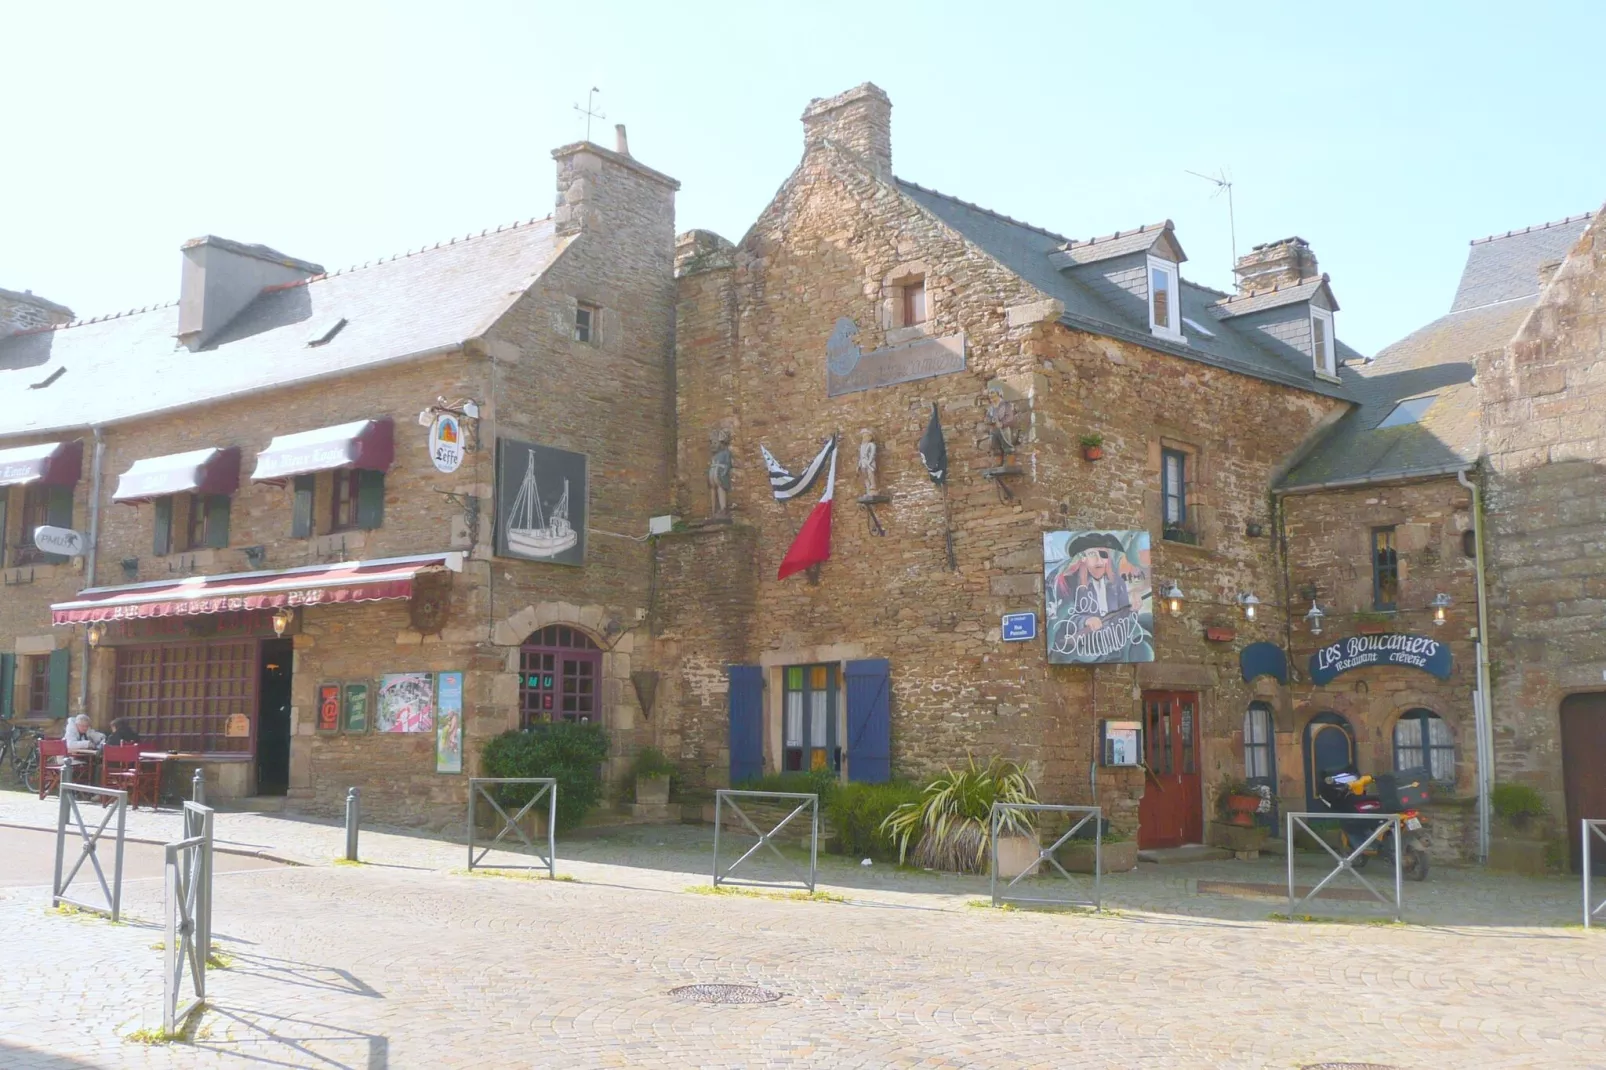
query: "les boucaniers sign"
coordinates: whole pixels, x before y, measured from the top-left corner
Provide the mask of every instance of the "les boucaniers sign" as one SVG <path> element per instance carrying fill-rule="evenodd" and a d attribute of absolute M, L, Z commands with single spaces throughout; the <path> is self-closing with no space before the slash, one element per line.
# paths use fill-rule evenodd
<path fill-rule="evenodd" d="M 1449 678 L 1453 668 L 1452 654 L 1446 644 L 1426 636 L 1406 634 L 1354 635 L 1318 649 L 1310 658 L 1309 673 L 1311 682 L 1318 685 L 1325 684 L 1344 672 L 1369 666 L 1397 666 L 1422 670 L 1442 679 Z"/>

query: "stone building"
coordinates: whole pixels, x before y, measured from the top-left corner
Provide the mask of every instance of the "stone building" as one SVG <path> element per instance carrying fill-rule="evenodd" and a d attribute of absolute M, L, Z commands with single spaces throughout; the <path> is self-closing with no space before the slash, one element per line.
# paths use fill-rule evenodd
<path fill-rule="evenodd" d="M 558 205 L 552 215 L 484 231 L 341 271 L 215 236 L 185 243 L 178 302 L 85 321 L 32 295 L 0 290 L 0 509 L 5 551 L 0 617 L 0 712 L 51 723 L 82 709 L 101 725 L 127 716 L 150 743 L 204 769 L 215 798 L 288 793 L 291 806 L 327 810 L 358 784 L 373 811 L 394 819 L 457 821 L 480 742 L 499 731 L 544 719 L 601 721 L 630 753 L 641 717 L 630 675 L 652 571 L 646 522 L 671 479 L 674 181 L 630 157 L 621 130 L 618 152 L 583 142 L 556 150 Z M 60 529 L 55 543 L 34 536 L 41 525 Z"/>
<path fill-rule="evenodd" d="M 1340 367 L 1360 359 L 1334 335 L 1336 299 L 1303 240 L 1267 243 L 1241 261 L 1239 293 L 1220 294 L 1182 279 L 1183 245 L 1169 221 L 1088 240 L 1066 238 L 893 176 L 890 101 L 868 84 L 807 108 L 803 160 L 738 245 L 699 230 L 680 237 L 677 339 L 677 511 L 690 521 L 660 542 L 654 624 L 666 676 L 657 734 L 697 783 L 720 784 L 764 771 L 827 768 L 856 779 L 925 775 L 971 755 L 1021 759 L 1051 800 L 1098 802 L 1145 846 L 1199 841 L 1213 784 L 1244 771 L 1242 733 L 1251 703 L 1268 702 L 1283 737 L 1294 731 L 1288 684 L 1244 677 L 1240 654 L 1251 643 L 1288 647 L 1288 600 L 1272 491 L 1306 444 L 1354 406 Z M 839 436 L 830 561 L 780 581 L 776 569 L 829 477 L 790 499 L 780 496 L 833 436 Z M 947 445 L 947 481 L 936 484 L 916 448 L 935 415 Z M 729 515 L 709 495 L 710 446 L 730 443 Z M 1003 616 L 1022 612 L 1043 625 L 1032 641 L 1005 641 Z M 857 443 L 877 445 L 874 486 L 857 474 Z M 1145 729 L 1142 755 L 1128 749 L 1137 725 Z"/>

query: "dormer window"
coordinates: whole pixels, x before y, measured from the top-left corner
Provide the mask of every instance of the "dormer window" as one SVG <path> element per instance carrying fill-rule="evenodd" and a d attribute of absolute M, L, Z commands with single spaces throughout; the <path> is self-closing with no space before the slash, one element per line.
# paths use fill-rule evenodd
<path fill-rule="evenodd" d="M 1311 330 L 1313 363 L 1317 373 L 1329 377 L 1337 378 L 1332 312 L 1312 307 L 1311 312 Z"/>
<path fill-rule="evenodd" d="M 1177 264 L 1150 256 L 1148 260 L 1149 285 L 1148 290 L 1148 301 L 1150 328 L 1155 335 L 1177 341 L 1182 340 Z"/>

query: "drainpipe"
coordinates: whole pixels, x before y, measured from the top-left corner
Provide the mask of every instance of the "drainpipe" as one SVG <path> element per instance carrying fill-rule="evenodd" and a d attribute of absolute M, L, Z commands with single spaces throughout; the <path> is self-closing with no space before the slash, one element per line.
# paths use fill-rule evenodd
<path fill-rule="evenodd" d="M 85 587 L 95 586 L 103 463 L 105 445 L 103 428 L 97 425 L 93 427 L 94 448 L 92 458 L 92 482 L 89 504 L 89 524 Z M 87 713 L 92 650 L 89 644 L 86 630 L 83 642 L 83 669 L 81 673 L 78 706 L 80 712 Z"/>
<path fill-rule="evenodd" d="M 1487 598 L 1485 572 L 1485 527 L 1482 500 L 1478 484 L 1467 478 L 1466 469 L 1457 471 L 1457 481 L 1471 492 L 1474 527 L 1478 622 L 1478 641 L 1476 646 L 1477 698 L 1475 705 L 1475 730 L 1477 749 L 1477 805 L 1479 829 L 1479 861 L 1488 862 L 1491 820 L 1490 809 L 1490 793 L 1493 775 L 1492 706 L 1487 648 L 1488 641 Z"/>

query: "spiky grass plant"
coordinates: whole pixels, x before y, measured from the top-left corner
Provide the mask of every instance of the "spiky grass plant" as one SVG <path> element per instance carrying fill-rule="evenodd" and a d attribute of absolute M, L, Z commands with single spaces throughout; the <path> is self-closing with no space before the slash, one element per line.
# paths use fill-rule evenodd
<path fill-rule="evenodd" d="M 911 860 L 919 866 L 959 872 L 986 872 L 988 865 L 991 813 L 994 802 L 1007 805 L 1000 813 L 999 830 L 1001 836 L 1034 835 L 1036 831 L 1026 812 L 1012 806 L 1036 801 L 1035 785 L 1017 764 L 995 758 L 983 767 L 969 756 L 966 768 L 956 771 L 950 767 L 925 787 L 920 799 L 900 805 L 883 821 L 883 830 L 897 843 L 900 863 Z"/>

